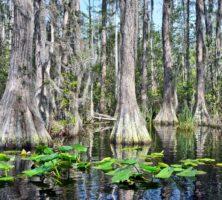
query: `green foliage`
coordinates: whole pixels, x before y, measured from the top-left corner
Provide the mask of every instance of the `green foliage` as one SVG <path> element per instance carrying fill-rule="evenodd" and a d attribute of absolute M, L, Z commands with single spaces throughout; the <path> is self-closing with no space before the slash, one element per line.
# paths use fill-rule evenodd
<path fill-rule="evenodd" d="M 189 106 L 185 105 L 180 113 L 178 114 L 179 126 L 178 128 L 181 130 L 191 131 L 195 130 L 195 129 L 197 125 L 194 118 L 192 113 L 188 107 Z"/>
<path fill-rule="evenodd" d="M 60 183 L 60 181 L 68 171 L 69 169 L 80 170 L 87 170 L 91 165 L 95 169 L 104 171 L 106 175 L 111 176 L 112 183 L 131 185 L 138 183 L 149 183 L 153 178 L 168 179 L 173 176 L 184 177 L 195 177 L 206 173 L 197 169 L 198 166 L 207 164 L 214 165 L 216 160 L 210 158 L 188 159 L 179 161 L 182 164 L 172 164 L 170 165 L 162 161 L 164 156 L 163 152 L 155 152 L 145 156 L 138 161 L 133 159 L 117 159 L 110 157 L 105 158 L 100 161 L 94 162 L 82 161 L 81 154 L 87 153 L 87 148 L 80 144 L 75 144 L 70 146 L 62 146 L 55 148 L 50 148 L 46 146 L 37 146 L 35 154 L 28 155 L 22 159 L 33 161 L 33 169 L 25 170 L 22 174 L 29 177 L 40 176 L 51 178 L 57 183 Z M 5 171 L 5 176 L 0 177 L 0 181 L 13 181 L 15 177 L 8 176 L 10 170 L 15 166 L 7 162 L 13 162 L 14 159 L 3 154 L 1 154 L 1 158 L 6 161 L 0 161 L 0 170 Z M 221 167 L 222 163 L 217 163 L 216 166 Z"/>
<path fill-rule="evenodd" d="M 5 154 L 1 153 L 0 156 L 0 161 L 9 161 L 11 159 Z"/>
<path fill-rule="evenodd" d="M 171 167 L 167 167 L 163 169 L 156 175 L 154 176 L 157 178 L 166 179 L 170 178 L 174 171 L 175 170 Z"/>
<path fill-rule="evenodd" d="M 4 90 L 5 88 L 8 75 L 8 71 L 10 56 L 10 51 L 8 46 L 6 45 L 8 44 L 2 44 L 4 45 L 0 46 L 1 50 L 0 48 L 0 99 L 1 97 L 4 92 Z"/>

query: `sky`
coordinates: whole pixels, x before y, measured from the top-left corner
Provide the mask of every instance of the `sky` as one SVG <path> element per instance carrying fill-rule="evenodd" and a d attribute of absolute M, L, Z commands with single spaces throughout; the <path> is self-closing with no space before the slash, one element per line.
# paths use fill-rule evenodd
<path fill-rule="evenodd" d="M 163 0 L 154 0 L 154 13 L 153 18 L 155 26 L 156 31 L 161 29 L 162 21 L 162 8 Z M 80 0 L 80 5 L 81 9 L 83 12 L 87 12 L 88 4 L 88 0 Z M 94 0 L 94 4 L 97 8 L 97 10 L 100 5 L 101 7 L 102 0 Z M 93 2 L 93 0 L 90 1 Z"/>

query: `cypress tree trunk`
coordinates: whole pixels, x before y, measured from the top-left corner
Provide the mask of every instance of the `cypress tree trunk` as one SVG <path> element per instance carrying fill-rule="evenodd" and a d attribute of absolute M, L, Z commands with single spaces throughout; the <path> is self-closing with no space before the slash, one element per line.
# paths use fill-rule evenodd
<path fill-rule="evenodd" d="M 215 54 L 215 58 L 216 76 L 216 88 L 217 94 L 216 92 L 217 101 L 217 105 L 219 105 L 220 101 L 220 87 L 219 83 L 221 74 L 221 38 L 222 40 L 221 33 L 222 35 L 221 31 L 222 15 L 222 2 L 218 0 L 218 7 L 216 23 L 216 43 Z"/>
<path fill-rule="evenodd" d="M 160 111 L 154 121 L 154 123 L 159 124 L 163 124 L 167 125 L 179 123 L 177 118 L 174 104 L 175 98 L 175 92 L 173 78 L 172 60 L 171 55 L 171 49 L 170 34 L 171 24 L 170 26 L 171 8 L 171 1 L 169 0 L 164 0 L 163 11 L 162 33 L 163 41 L 163 50 L 164 70 L 164 89 L 163 100 L 163 104 L 160 110 Z"/>
<path fill-rule="evenodd" d="M 137 0 L 121 0 L 121 28 L 122 42 L 121 49 L 120 80 L 120 94 L 118 102 L 117 119 L 111 134 L 111 140 L 113 143 L 124 144 L 137 144 L 150 143 L 151 139 L 147 130 L 144 118 L 143 118 L 138 106 L 136 98 L 135 87 L 135 53 L 134 49 L 136 36 L 135 26 L 134 25 L 136 14 L 135 14 L 138 2 Z"/>
<path fill-rule="evenodd" d="M 148 85 L 147 69 L 148 65 L 148 41 L 149 25 L 149 21 L 148 4 L 148 0 L 144 0 L 143 23 L 143 42 L 142 67 L 142 87 L 141 92 L 142 108 L 142 112 L 146 115 L 148 110 L 147 106 L 148 97 L 147 99 Z"/>
<path fill-rule="evenodd" d="M 49 90 L 50 90 L 45 83 L 46 82 L 50 80 L 50 65 L 48 64 L 49 60 L 49 50 L 47 46 L 46 45 L 46 33 L 45 16 L 46 18 L 45 11 L 44 2 L 41 0 L 37 0 L 34 2 L 35 20 L 35 31 L 34 35 L 35 39 L 35 55 L 36 77 L 36 95 L 37 105 L 39 109 L 42 118 L 45 123 L 46 128 L 50 127 L 49 126 L 49 107 L 50 99 Z"/>
<path fill-rule="evenodd" d="M 204 41 L 203 30 L 203 26 L 202 22 L 204 21 L 204 4 L 203 0 L 197 0 L 196 3 L 196 31 L 197 35 L 196 48 L 196 55 L 197 83 L 195 108 L 194 117 L 198 124 L 208 124 L 209 118 L 208 112 L 206 108 L 205 99 L 204 94 L 205 96 L 205 75 L 204 56 Z"/>
<path fill-rule="evenodd" d="M 190 0 L 185 0 L 186 12 L 186 34 L 185 38 L 186 52 L 185 61 L 187 69 L 187 87 L 188 85 L 190 89 L 191 76 L 190 61 Z M 191 103 L 191 98 L 190 93 L 187 93 L 187 101 L 189 108 Z"/>
<path fill-rule="evenodd" d="M 106 30 L 107 12 L 107 4 L 106 0 L 103 0 L 102 3 L 102 25 L 101 40 L 102 44 L 101 53 L 101 61 L 102 69 L 101 86 L 101 92 L 100 107 L 100 111 L 103 113 L 105 110 L 105 90 L 106 90 L 105 86 L 107 66 L 106 59 L 106 42 L 107 44 L 106 37 Z"/>
<path fill-rule="evenodd" d="M 34 23 L 33 1 L 29 0 L 14 0 L 14 25 L 12 45 L 10 64 L 8 81 L 6 87 L 4 94 L 0 103 L 0 144 L 5 147 L 9 148 L 26 146 L 29 145 L 31 146 L 42 143 L 48 144 L 51 143 L 51 138 L 45 128 L 44 123 L 40 115 L 35 98 L 35 88 L 34 71 L 32 65 L 32 51 Z"/>
<path fill-rule="evenodd" d="M 151 89 L 153 93 L 157 90 L 157 84 L 155 79 L 155 75 L 156 71 L 154 66 L 154 62 L 155 56 L 153 50 L 154 43 L 153 40 L 154 42 L 153 26 L 153 16 L 154 4 L 153 0 L 151 0 L 151 12 L 150 16 L 151 14 L 150 27 L 150 57 L 151 61 L 150 59 L 151 76 Z"/>

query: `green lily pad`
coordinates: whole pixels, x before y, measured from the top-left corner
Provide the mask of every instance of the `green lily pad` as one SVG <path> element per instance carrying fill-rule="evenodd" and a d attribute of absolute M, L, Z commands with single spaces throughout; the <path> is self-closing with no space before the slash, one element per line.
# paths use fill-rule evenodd
<path fill-rule="evenodd" d="M 65 152 L 73 150 L 73 147 L 69 146 L 62 146 L 57 149 L 60 151 Z"/>
<path fill-rule="evenodd" d="M 177 176 L 188 177 L 195 177 L 197 173 L 197 170 L 195 170 L 191 167 L 187 169 L 186 169 L 181 172 L 176 174 Z"/>
<path fill-rule="evenodd" d="M 198 161 L 206 163 L 210 163 L 215 162 L 215 159 L 207 158 L 200 158 L 202 159 L 198 159 Z"/>
<path fill-rule="evenodd" d="M 46 162 L 51 161 L 57 158 L 58 158 L 59 155 L 56 153 L 49 155 L 39 155 L 30 157 L 29 160 L 35 161 L 38 162 Z"/>
<path fill-rule="evenodd" d="M 13 168 L 14 168 L 14 166 L 7 163 L 1 162 L 0 165 L 0 170 L 9 170 Z"/>
<path fill-rule="evenodd" d="M 120 171 L 117 171 L 112 178 L 112 183 L 118 183 L 123 182 L 129 180 L 129 179 L 132 175 L 132 171 L 131 173 L 130 169 L 127 168 Z"/>
<path fill-rule="evenodd" d="M 163 168 L 169 167 L 169 165 L 165 163 L 161 162 L 159 162 L 158 165 L 158 167 Z"/>
<path fill-rule="evenodd" d="M 10 182 L 14 181 L 14 177 L 8 176 L 6 177 L 0 177 L 0 182 Z"/>
<path fill-rule="evenodd" d="M 122 159 L 121 164 L 131 165 L 135 165 L 136 163 L 136 161 L 131 159 L 126 159 L 128 160 L 123 160 Z"/>
<path fill-rule="evenodd" d="M 172 174 L 174 171 L 175 170 L 171 167 L 168 167 L 163 169 L 154 177 L 164 179 L 170 178 Z"/>
<path fill-rule="evenodd" d="M 43 152 L 45 152 L 43 153 L 49 155 L 54 153 L 54 152 L 52 148 L 45 148 Z"/>
<path fill-rule="evenodd" d="M 50 161 L 50 163 L 46 163 L 46 164 L 36 168 L 29 170 L 27 170 L 23 171 L 23 175 L 24 174 L 31 177 L 33 176 L 37 176 L 42 175 L 52 170 L 53 169 L 53 165 Z"/>
<path fill-rule="evenodd" d="M 81 162 L 77 164 L 77 168 L 81 170 L 84 170 L 90 167 L 91 163 L 90 165 L 90 162 Z"/>
<path fill-rule="evenodd" d="M 82 152 L 87 152 L 87 148 L 80 144 L 74 144 L 73 147 L 74 149 L 81 153 Z"/>
<path fill-rule="evenodd" d="M 60 153 L 59 156 L 60 159 L 71 161 L 76 161 L 77 159 L 77 155 L 73 154 L 75 155 L 72 155 L 68 153 Z"/>
<path fill-rule="evenodd" d="M 222 163 L 217 163 L 216 166 L 221 167 L 222 167 Z"/>
<path fill-rule="evenodd" d="M 145 171 L 149 173 L 154 173 L 160 171 L 160 168 L 155 166 L 151 166 L 144 164 L 140 164 L 139 167 Z"/>
<path fill-rule="evenodd" d="M 0 156 L 0 161 L 9 161 L 11 159 L 5 154 L 1 153 Z"/>
<path fill-rule="evenodd" d="M 107 161 L 102 163 L 97 166 L 94 167 L 94 169 L 99 169 L 105 171 L 109 171 L 113 169 L 113 166 L 112 166 L 114 162 L 111 160 L 109 161 Z"/>

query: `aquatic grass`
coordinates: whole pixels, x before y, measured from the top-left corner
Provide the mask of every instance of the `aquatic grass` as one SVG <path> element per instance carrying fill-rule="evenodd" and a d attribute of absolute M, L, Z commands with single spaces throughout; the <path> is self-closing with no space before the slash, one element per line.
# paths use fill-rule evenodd
<path fill-rule="evenodd" d="M 197 126 L 197 123 L 196 123 L 192 113 L 189 108 L 188 106 L 184 106 L 184 107 L 180 113 L 178 115 L 178 119 L 179 123 L 178 126 L 178 130 L 181 130 L 191 132 L 195 130 Z"/>

